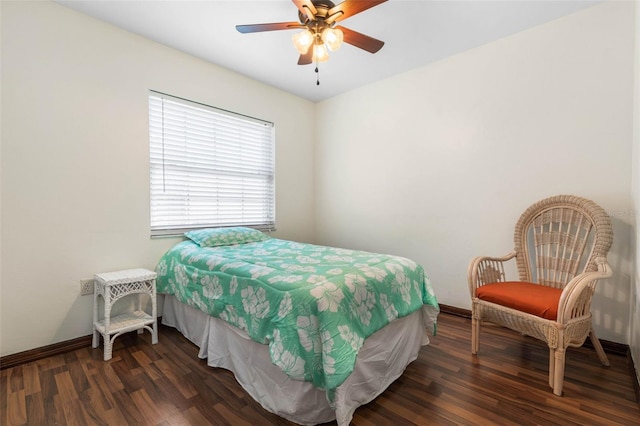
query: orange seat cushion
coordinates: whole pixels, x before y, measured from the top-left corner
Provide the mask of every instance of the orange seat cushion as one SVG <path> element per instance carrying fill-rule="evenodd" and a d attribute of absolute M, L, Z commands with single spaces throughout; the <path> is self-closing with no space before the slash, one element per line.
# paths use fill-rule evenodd
<path fill-rule="evenodd" d="M 539 317 L 551 320 L 555 320 L 557 317 L 558 306 L 562 290 L 542 285 L 525 282 L 498 282 L 484 285 L 477 289 L 476 294 L 479 299 L 535 315 Z"/>

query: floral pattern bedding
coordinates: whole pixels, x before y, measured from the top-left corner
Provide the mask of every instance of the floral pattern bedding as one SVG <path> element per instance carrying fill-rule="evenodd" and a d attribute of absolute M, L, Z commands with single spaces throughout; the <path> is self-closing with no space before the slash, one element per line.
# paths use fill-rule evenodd
<path fill-rule="evenodd" d="M 269 345 L 271 360 L 293 379 L 308 381 L 327 391 L 329 401 L 333 401 L 333 392 L 352 373 L 359 350 L 366 338 L 395 319 L 424 308 L 430 332 L 435 332 L 435 321 L 438 311 L 438 304 L 430 283 L 421 266 L 407 258 L 307 244 L 271 238 L 264 241 L 217 247 L 202 247 L 190 240 L 177 244 L 162 257 L 156 267 L 158 292 L 175 295 L 180 301 L 242 329 L 254 340 Z"/>

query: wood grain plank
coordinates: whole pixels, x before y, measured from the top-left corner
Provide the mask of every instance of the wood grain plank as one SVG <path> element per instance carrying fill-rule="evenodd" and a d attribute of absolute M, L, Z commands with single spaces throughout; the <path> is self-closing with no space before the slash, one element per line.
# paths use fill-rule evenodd
<path fill-rule="evenodd" d="M 184 410 L 184 412 L 179 412 L 171 416 L 167 419 L 166 424 L 172 426 L 184 426 L 199 425 L 203 425 L 207 424 L 207 419 L 194 407 Z"/>
<path fill-rule="evenodd" d="M 184 379 L 187 375 L 179 375 L 174 372 L 180 369 L 175 369 L 175 364 L 167 360 L 161 359 L 162 360 L 155 361 L 154 364 L 160 371 L 179 391 L 183 397 L 188 399 L 196 395 L 197 391 L 191 384 L 191 382 Z M 170 364 L 174 364 L 173 366 Z"/>
<path fill-rule="evenodd" d="M 157 424 L 163 421 L 167 417 L 169 417 L 178 410 L 173 410 L 172 412 L 166 413 L 162 410 L 160 410 L 153 400 L 149 396 L 145 389 L 141 389 L 132 393 L 131 396 L 133 401 L 145 420 L 145 424 Z"/>
<path fill-rule="evenodd" d="M 7 420 L 7 425 L 22 425 L 27 424 L 27 413 L 26 408 L 25 393 L 23 389 L 14 392 L 10 392 L 7 398 L 7 408 L 9 414 Z"/>
<path fill-rule="evenodd" d="M 69 401 L 78 399 L 78 394 L 75 388 L 75 386 L 70 374 L 68 371 L 64 371 L 55 375 L 54 377 L 60 398 L 63 404 Z"/>
<path fill-rule="evenodd" d="M 42 397 L 42 393 L 33 393 L 25 397 L 27 418 L 30 424 L 39 425 L 43 425 L 47 423 L 47 419 L 45 416 L 45 410 L 44 401 Z"/>
<path fill-rule="evenodd" d="M 40 378 L 38 370 L 38 365 L 35 363 L 29 363 L 22 366 L 23 368 L 24 387 L 26 395 L 31 395 L 41 393 Z"/>
<path fill-rule="evenodd" d="M 246 420 L 241 417 L 241 413 L 236 414 L 236 412 L 230 409 L 230 407 L 226 404 L 221 402 L 217 404 L 213 407 L 215 411 L 219 413 L 222 418 L 229 422 L 229 424 L 236 426 L 252 426 L 253 424 Z"/>

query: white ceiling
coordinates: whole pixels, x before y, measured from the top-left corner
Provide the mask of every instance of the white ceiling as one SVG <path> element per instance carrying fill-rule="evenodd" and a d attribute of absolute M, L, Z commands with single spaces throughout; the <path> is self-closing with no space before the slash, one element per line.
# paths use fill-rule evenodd
<path fill-rule="evenodd" d="M 320 65 L 320 86 L 316 85 L 314 65 L 297 66 L 298 55 L 290 40 L 296 30 L 241 34 L 235 30 L 235 24 L 248 24 L 297 21 L 297 8 L 290 0 L 185 1 L 123 0 L 55 0 L 60 4 L 114 25 L 312 101 L 320 101 L 369 83 L 418 67 L 577 11 L 600 2 L 576 0 L 503 0 L 499 1 L 419 0 L 392 0 L 341 21 L 341 25 L 385 41 L 385 46 L 375 55 L 346 44 L 331 55 L 329 61 Z"/>

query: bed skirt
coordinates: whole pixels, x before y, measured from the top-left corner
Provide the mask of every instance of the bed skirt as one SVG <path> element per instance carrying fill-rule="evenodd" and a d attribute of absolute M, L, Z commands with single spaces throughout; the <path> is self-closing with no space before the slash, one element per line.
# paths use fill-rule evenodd
<path fill-rule="evenodd" d="M 416 359 L 421 346 L 429 343 L 423 310 L 417 311 L 408 316 L 394 321 L 368 338 L 359 352 L 353 373 L 337 388 L 333 407 L 327 400 L 326 393 L 307 382 L 297 381 L 290 378 L 271 362 L 267 346 L 253 341 L 241 330 L 180 302 L 173 296 L 165 295 L 162 323 L 177 329 L 188 339 L 200 348 L 199 358 L 207 358 L 208 366 L 224 368 L 233 372 L 237 381 L 251 397 L 262 405 L 266 410 L 298 424 L 311 425 L 336 420 L 339 426 L 348 426 L 356 409 L 374 399 L 402 374 L 409 363 Z"/>

